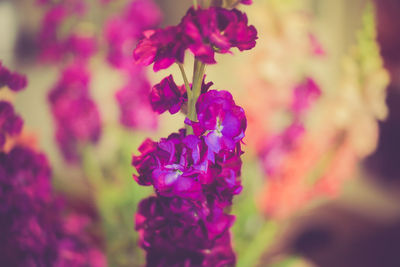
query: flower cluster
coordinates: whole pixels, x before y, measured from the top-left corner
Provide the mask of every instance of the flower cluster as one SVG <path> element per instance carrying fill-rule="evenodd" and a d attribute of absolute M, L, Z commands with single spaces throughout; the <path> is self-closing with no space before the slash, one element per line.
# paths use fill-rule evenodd
<path fill-rule="evenodd" d="M 187 135 L 185 130 L 172 134 L 168 138 L 164 138 L 157 142 L 146 140 L 139 149 L 142 155 L 133 157 L 132 163 L 136 168 L 139 174 L 134 176 L 137 182 L 142 185 L 153 185 L 158 196 L 142 201 L 136 219 L 136 228 L 139 232 L 141 245 L 148 253 L 148 266 L 163 266 L 171 264 L 185 263 L 189 266 L 224 266 L 235 262 L 235 257 L 229 241 L 229 227 L 233 224 L 234 217 L 224 213 L 224 208 L 231 205 L 233 196 L 239 194 L 242 189 L 240 180 L 241 160 L 241 139 L 245 130 L 246 122 L 243 110 L 235 105 L 230 94 L 225 91 L 216 91 L 212 90 L 201 96 L 203 100 L 198 102 L 199 121 L 194 135 Z M 213 96 L 215 101 L 206 101 Z M 192 238 L 186 235 L 192 233 Z"/>
<path fill-rule="evenodd" d="M 128 4 L 118 16 L 111 17 L 107 22 L 105 28 L 105 35 L 108 45 L 107 59 L 114 67 L 126 69 L 131 68 L 133 64 L 131 59 L 132 55 L 132 50 L 135 46 L 142 35 L 142 32 L 156 26 L 160 21 L 161 13 L 157 5 L 153 1 L 145 0 L 133 0 Z"/>
<path fill-rule="evenodd" d="M 27 84 L 27 80 L 25 76 L 14 72 L 12 72 L 2 65 L 2 63 L 0 60 L 0 89 L 5 86 L 12 90 L 13 91 L 19 91 L 24 89 L 25 88 Z"/>
<path fill-rule="evenodd" d="M 261 162 L 263 168 L 265 173 L 270 176 L 274 176 L 280 169 L 282 162 L 288 153 L 296 146 L 299 139 L 305 132 L 304 126 L 300 123 L 294 122 L 277 135 L 273 137 L 268 139 L 258 152 Z"/>
<path fill-rule="evenodd" d="M 0 100 L 0 152 L 6 143 L 7 137 L 16 136 L 21 132 L 23 125 L 23 120 L 19 115 L 15 113 L 14 109 L 11 103 L 7 101 Z M 0 88 L 7 87 L 13 91 L 20 91 L 24 89 L 27 85 L 27 81 L 26 76 L 20 74 L 15 72 L 12 72 L 2 65 L 0 60 Z"/>
<path fill-rule="evenodd" d="M 148 65 L 154 63 L 153 69 L 156 71 L 167 68 L 176 62 L 183 63 L 185 51 L 189 49 L 195 57 L 205 63 L 210 64 L 216 63 L 214 56 L 217 53 L 230 53 L 232 48 L 236 47 L 241 51 L 250 49 L 254 47 L 257 39 L 257 32 L 254 26 L 249 26 L 246 14 L 236 9 L 229 10 L 221 7 L 210 7 L 206 9 L 200 9 L 190 8 L 186 14 L 177 26 L 171 26 L 164 29 L 151 30 L 144 32 L 145 38 L 140 41 L 134 52 L 134 57 L 136 61 L 144 65 Z M 249 4 L 249 1 L 244 1 Z"/>
<path fill-rule="evenodd" d="M 226 213 L 226 208 L 232 205 L 232 198 L 241 192 L 242 188 L 240 179 L 242 162 L 240 157 L 242 153 L 241 144 L 247 125 L 244 110 L 237 105 L 228 91 L 211 90 L 212 82 L 205 83 L 204 64 L 214 64 L 214 52 L 227 53 L 235 46 L 240 50 L 246 50 L 254 47 L 257 36 L 255 28 L 247 25 L 247 18 L 245 14 L 235 9 L 227 9 L 213 6 L 206 8 L 191 8 L 178 26 L 144 32 L 144 36 L 133 53 L 138 62 L 147 65 L 154 62 L 154 70 L 164 69 L 177 61 L 186 84 L 178 86 L 171 75 L 152 87 L 149 98 L 153 110 L 160 114 L 169 111 L 172 115 L 180 111 L 186 114 L 185 128 L 157 142 L 148 139 L 139 147 L 140 155 L 133 156 L 132 163 L 138 173 L 133 175 L 138 184 L 153 187 L 157 195 L 141 201 L 136 217 L 136 228 L 139 232 L 139 244 L 147 253 L 147 266 L 227 266 L 235 264 L 235 254 L 232 249 L 229 230 L 235 217 Z M 187 80 L 183 65 L 184 53 L 188 48 L 195 56 L 193 80 L 191 85 Z"/>
<path fill-rule="evenodd" d="M 0 222 L 2 234 L 0 236 L 2 246 L 0 254 L 1 262 L 8 266 L 34 266 L 35 262 L 39 262 L 43 265 L 50 265 L 56 253 L 55 249 L 50 241 L 54 236 L 45 234 L 47 227 L 44 215 L 44 208 L 50 203 L 50 169 L 46 159 L 43 154 L 38 154 L 31 150 L 19 147 L 15 147 L 8 153 L 0 152 L 0 185 L 1 191 L 0 196 L 1 202 L 0 215 Z"/>
<path fill-rule="evenodd" d="M 293 96 L 293 100 L 291 105 L 291 109 L 295 117 L 294 120 L 300 120 L 300 118 L 311 106 L 321 95 L 321 91 L 319 87 L 313 79 L 307 77 L 304 82 L 298 85 L 294 89 Z"/>
<path fill-rule="evenodd" d="M 20 133 L 22 129 L 23 123 L 23 122 L 20 116 L 16 114 L 13 107 L 9 102 L 5 101 L 0 101 L 0 149 L 2 149 L 6 142 L 6 137 L 9 136 L 14 136 Z"/>
<path fill-rule="evenodd" d="M 226 245 L 230 243 L 230 236 L 228 230 L 234 220 L 233 216 L 224 214 L 220 210 L 214 211 L 202 206 L 202 204 L 180 198 L 149 197 L 140 203 L 136 217 L 136 227 L 139 231 L 140 239 L 140 244 L 147 252 L 147 266 L 228 266 L 234 263 L 235 256 L 233 250 Z"/>
<path fill-rule="evenodd" d="M 56 138 L 59 145 L 66 160 L 70 162 L 75 162 L 80 159 L 79 146 L 88 143 L 95 143 L 99 140 L 101 133 L 101 122 L 99 112 L 96 105 L 91 98 L 88 86 L 90 81 L 90 76 L 84 66 L 78 65 L 72 65 L 64 70 L 60 79 L 48 95 L 56 125 Z"/>
<path fill-rule="evenodd" d="M 123 126 L 130 128 L 148 130 L 156 129 L 158 123 L 156 113 L 152 109 L 147 99 L 147 94 L 149 93 L 151 86 L 143 70 L 137 70 L 133 73 L 132 71 L 128 79 L 127 84 L 122 88 L 116 92 L 115 96 L 119 105 L 120 113 L 120 121 Z"/>
<path fill-rule="evenodd" d="M 187 109 L 188 96 L 184 85 L 180 86 L 176 85 L 172 75 L 170 75 L 162 80 L 161 82 L 152 87 L 150 94 L 150 103 L 154 111 L 161 114 L 168 110 L 170 114 L 174 114 L 178 112 L 182 109 L 183 110 Z M 206 93 L 213 84 L 212 82 L 205 83 L 205 77 L 204 75 L 201 87 L 201 93 Z"/>
<path fill-rule="evenodd" d="M 272 176 L 276 174 L 284 158 L 296 145 L 300 137 L 305 133 L 305 129 L 303 121 L 303 117 L 307 111 L 318 98 L 321 94 L 321 90 L 312 78 L 306 78 L 304 82 L 296 86 L 293 91 L 293 98 L 291 103 L 290 110 L 293 116 L 292 123 L 281 133 L 269 139 L 259 150 L 259 154 L 264 170 L 267 175 Z"/>
<path fill-rule="evenodd" d="M 147 95 L 151 87 L 146 74 L 142 66 L 135 65 L 131 58 L 133 49 L 142 35 L 142 32 L 153 27 L 159 23 L 161 16 L 161 12 L 155 3 L 150 0 L 133 0 L 128 4 L 118 16 L 112 17 L 107 21 L 105 29 L 105 35 L 108 46 L 107 60 L 113 68 L 116 68 L 126 76 L 126 84 L 115 94 L 120 108 L 120 122 L 125 126 L 129 128 L 144 129 L 154 129 L 157 125 L 157 118 L 147 100 Z"/>
<path fill-rule="evenodd" d="M 170 197 L 177 196 L 182 198 L 200 201 L 212 200 L 212 203 L 222 208 L 232 204 L 232 199 L 234 195 L 239 194 L 242 188 L 239 178 L 241 167 L 241 163 L 240 156 L 242 152 L 240 148 L 240 139 L 232 149 L 222 149 L 216 154 L 213 148 L 208 145 L 205 136 L 185 135 L 185 130 L 182 130 L 178 133 L 171 134 L 168 138 L 161 139 L 158 143 L 147 139 L 138 150 L 143 154 L 133 157 L 133 164 L 136 168 L 139 174 L 134 176 L 137 182 L 142 185 L 152 185 L 160 196 Z"/>
<path fill-rule="evenodd" d="M 86 11 L 86 1 L 61 1 L 56 4 L 45 2 L 40 2 L 39 4 L 48 6 L 48 7 L 42 21 L 37 41 L 39 49 L 39 56 L 42 61 L 50 62 L 56 62 L 65 58 L 66 55 L 72 55 L 83 59 L 87 59 L 93 55 L 97 50 L 97 44 L 94 37 L 80 32 L 81 31 L 71 31 L 66 36 L 60 37 L 59 30 L 70 16 L 82 16 Z"/>
<path fill-rule="evenodd" d="M 92 218 L 77 213 L 67 212 L 62 198 L 54 194 L 51 183 L 51 170 L 46 156 L 25 145 L 18 141 L 10 144 L 8 150 L 0 150 L 0 262 L 5 266 L 86 266 L 101 267 L 106 265 L 103 253 L 95 245 L 95 239 L 87 232 L 93 222 Z M 22 129 L 23 120 L 14 113 L 14 109 L 11 103 L 4 101 L 0 101 L 0 134 L 1 138 L 0 149 L 4 145 L 5 134 L 13 135 L 17 140 Z"/>
<path fill-rule="evenodd" d="M 96 104 L 91 97 L 89 92 L 90 80 L 90 73 L 87 68 L 90 59 L 97 51 L 97 41 L 93 34 L 87 31 L 82 31 L 79 27 L 83 17 L 87 13 L 88 7 L 87 1 L 76 0 L 48 1 L 40 0 L 36 3 L 46 9 L 38 36 L 39 57 L 42 61 L 54 63 L 64 63 L 60 78 L 49 93 L 49 99 L 56 127 L 55 137 L 65 159 L 69 162 L 78 162 L 80 159 L 80 149 L 88 143 L 95 143 L 99 140 L 101 132 L 101 123 L 100 116 Z M 68 22 L 73 19 L 76 21 L 73 24 Z M 62 28 L 64 34 L 59 34 Z"/>
<path fill-rule="evenodd" d="M 57 197 L 53 194 L 51 186 L 51 171 L 45 155 L 26 147 L 16 146 L 8 153 L 0 152 L 0 226 L 1 230 L 0 237 L 1 250 L 0 255 L 0 261 L 6 266 L 94 266 L 98 267 L 105 266 L 104 256 L 100 250 L 94 246 L 94 239 L 88 235 L 87 231 L 91 220 L 84 215 L 74 214 L 64 214 L 64 206 Z M 80 222 L 73 224 L 76 219 Z"/>

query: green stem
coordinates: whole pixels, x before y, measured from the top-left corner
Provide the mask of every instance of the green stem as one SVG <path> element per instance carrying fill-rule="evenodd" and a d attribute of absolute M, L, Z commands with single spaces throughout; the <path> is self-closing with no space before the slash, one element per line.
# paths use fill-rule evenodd
<path fill-rule="evenodd" d="M 183 65 L 181 63 L 177 63 L 181 72 L 184 82 L 186 90 L 188 94 L 188 98 L 189 98 L 189 94 L 191 94 L 191 89 L 188 81 L 187 76 L 184 69 Z"/>
<path fill-rule="evenodd" d="M 257 234 L 255 238 L 249 243 L 247 247 L 238 258 L 237 267 L 251 266 L 257 266 L 261 256 L 271 247 L 276 238 L 278 227 L 277 223 L 272 221 L 267 221 Z"/>
<path fill-rule="evenodd" d="M 193 5 L 195 10 L 199 9 L 198 8 L 198 4 L 197 0 L 193 0 Z"/>
<path fill-rule="evenodd" d="M 82 168 L 86 179 L 90 186 L 94 189 L 95 193 L 94 192 L 95 198 L 100 191 L 107 187 L 106 181 L 96 153 L 91 145 L 87 145 L 82 148 L 82 159 L 83 163 Z"/>
<path fill-rule="evenodd" d="M 203 79 L 205 68 L 205 64 L 200 61 L 196 59 L 195 58 L 194 67 L 194 72 L 193 76 L 192 89 L 189 95 L 189 92 L 188 95 L 188 111 L 187 118 L 192 121 L 197 121 L 196 104 L 199 97 L 201 93 L 202 77 Z M 186 125 L 187 135 L 193 134 L 193 129 L 190 125 Z"/>

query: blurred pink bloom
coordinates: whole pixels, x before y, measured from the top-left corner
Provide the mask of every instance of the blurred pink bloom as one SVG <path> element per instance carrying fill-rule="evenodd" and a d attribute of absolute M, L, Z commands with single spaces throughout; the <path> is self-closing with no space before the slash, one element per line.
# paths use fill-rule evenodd
<path fill-rule="evenodd" d="M 293 149 L 294 149 L 299 139 L 305 132 L 303 125 L 297 122 L 295 122 L 290 125 L 280 134 L 268 140 L 265 146 L 260 150 L 259 155 L 263 169 L 268 176 L 273 176 L 277 173 L 283 162 L 288 153 Z"/>
<path fill-rule="evenodd" d="M 131 1 L 119 16 L 113 17 L 107 21 L 105 28 L 105 36 L 109 46 L 108 54 L 107 56 L 108 60 L 114 67 L 123 68 L 132 64 L 132 52 L 141 36 L 143 31 L 156 26 L 161 21 L 161 12 L 157 5 L 152 0 L 134 0 L 136 1 Z"/>
<path fill-rule="evenodd" d="M 56 133 L 57 141 L 61 149 L 66 160 L 71 162 L 75 162 L 79 160 L 79 149 L 78 145 L 84 145 L 88 143 L 95 143 L 99 140 L 101 133 L 101 122 L 99 112 L 95 103 L 91 98 L 89 91 L 90 76 L 86 68 L 78 63 L 75 63 L 64 70 L 60 79 L 56 85 L 49 93 L 49 98 L 56 126 Z"/>
<path fill-rule="evenodd" d="M 312 53 L 317 56 L 324 56 L 326 53 L 322 45 L 314 34 L 311 33 L 307 36 L 309 36 L 310 44 Z"/>
<path fill-rule="evenodd" d="M 148 130 L 155 130 L 158 123 L 157 114 L 153 111 L 148 98 L 148 94 L 150 90 L 150 84 L 145 75 L 144 70 L 138 68 L 130 77 L 127 84 L 115 94 L 115 96 L 118 102 L 120 110 L 120 120 L 121 124 L 129 128 Z"/>
<path fill-rule="evenodd" d="M 319 87 L 312 78 L 307 77 L 304 82 L 298 85 L 294 88 L 293 97 L 291 107 L 292 111 L 296 117 L 302 116 L 321 95 L 321 91 Z"/>

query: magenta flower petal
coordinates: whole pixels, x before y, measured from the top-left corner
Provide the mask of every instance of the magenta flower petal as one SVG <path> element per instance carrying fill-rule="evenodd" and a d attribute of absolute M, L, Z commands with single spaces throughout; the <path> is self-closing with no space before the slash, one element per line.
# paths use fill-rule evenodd
<path fill-rule="evenodd" d="M 228 230 L 233 221 L 233 216 L 223 214 L 221 210 L 215 210 L 211 211 L 202 203 L 198 203 L 185 200 L 178 198 L 163 198 L 151 197 L 144 200 L 139 204 L 139 208 L 135 218 L 136 224 L 135 228 L 139 231 L 139 241 L 141 245 L 147 252 L 147 266 L 181 266 L 183 262 L 187 266 L 223 266 L 222 263 L 235 264 L 235 256 L 232 250 Z"/>
<path fill-rule="evenodd" d="M 20 91 L 26 88 L 27 84 L 27 80 L 26 76 L 20 74 L 15 72 L 14 73 L 9 70 L 3 66 L 2 67 L 2 63 L 0 60 L 0 89 L 4 86 L 8 86 L 10 90 L 15 91 Z"/>
<path fill-rule="evenodd" d="M 101 134 L 101 121 L 99 112 L 95 103 L 91 98 L 89 92 L 89 85 L 90 77 L 85 67 L 78 64 L 70 66 L 64 70 L 61 78 L 53 89 L 49 92 L 49 98 L 56 126 L 56 138 L 65 159 L 70 162 L 75 162 L 79 161 L 78 144 L 93 143 L 97 143 Z"/>
<path fill-rule="evenodd" d="M 2 148 L 6 141 L 7 137 L 12 136 L 19 134 L 22 130 L 23 125 L 23 121 L 21 117 L 15 113 L 13 106 L 9 102 L 5 101 L 0 101 L 0 134 L 1 136 L 0 149 Z"/>
<path fill-rule="evenodd" d="M 257 32 L 254 26 L 248 26 L 247 16 L 236 9 L 230 10 L 218 7 L 212 7 L 207 9 L 200 9 L 196 10 L 192 8 L 187 12 L 180 25 L 188 39 L 188 47 L 196 57 L 205 63 L 210 64 L 216 63 L 214 57 L 214 52 L 223 53 L 229 53 L 231 48 L 236 47 L 240 50 L 247 50 L 254 47 L 257 36 Z"/>
<path fill-rule="evenodd" d="M 184 95 L 186 90 L 183 86 L 179 87 L 174 82 L 172 75 L 170 75 L 162 80 L 161 82 L 153 87 L 150 94 L 150 102 L 153 108 L 153 110 L 161 114 L 167 110 L 172 114 L 177 113 L 180 109 L 182 105 L 185 100 Z"/>
<path fill-rule="evenodd" d="M 321 90 L 314 80 L 310 78 L 306 78 L 306 80 L 305 81 L 294 88 L 293 97 L 291 108 L 293 112 L 296 116 L 301 116 L 306 110 L 310 108 L 313 103 L 319 98 L 321 94 Z"/>
<path fill-rule="evenodd" d="M 247 124 L 246 118 L 243 109 L 235 104 L 231 94 L 226 91 L 218 91 L 212 90 L 200 96 L 197 105 L 198 122 L 186 122 L 193 126 L 196 135 L 201 135 L 207 132 L 205 139 L 208 146 L 209 150 L 219 154 L 221 149 L 226 149 L 231 150 L 235 148 L 236 143 L 242 141 Z"/>
<path fill-rule="evenodd" d="M 184 53 L 187 47 L 183 36 L 179 27 L 166 27 L 168 28 L 149 31 L 144 33 L 144 37 L 138 44 L 133 54 L 136 61 L 140 64 L 144 65 L 148 65 L 154 62 L 153 69 L 156 71 L 167 68 L 175 62 L 183 63 L 184 59 Z M 176 40 L 181 40 L 177 43 Z"/>

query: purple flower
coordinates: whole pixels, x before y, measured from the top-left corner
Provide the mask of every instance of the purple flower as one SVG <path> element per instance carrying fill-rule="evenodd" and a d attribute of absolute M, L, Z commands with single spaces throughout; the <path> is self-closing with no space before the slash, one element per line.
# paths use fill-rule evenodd
<path fill-rule="evenodd" d="M 190 114 L 192 121 L 186 118 L 185 123 L 191 126 L 194 134 L 187 135 L 185 129 L 157 142 L 148 139 L 138 148 L 141 154 L 132 158 L 132 164 L 137 171 L 133 178 L 140 184 L 154 187 L 156 195 L 141 202 L 135 219 L 140 245 L 147 253 L 147 266 L 228 266 L 235 264 L 235 255 L 231 246 L 229 229 L 233 223 L 234 217 L 224 213 L 225 208 L 231 205 L 233 196 L 239 194 L 242 189 L 240 178 L 241 172 L 241 144 L 247 124 L 244 110 L 235 104 L 231 94 L 226 91 L 208 91 L 212 83 L 205 84 L 204 76 L 199 97 L 196 93 L 190 103 L 195 105 L 188 106 L 188 93 L 185 86 L 177 86 L 171 74 L 151 89 L 150 102 L 153 110 L 161 114 L 168 110 L 172 114 L 182 111 Z M 153 69 L 157 71 L 168 67 L 174 63 L 183 63 L 185 50 L 190 49 L 197 59 L 207 64 L 215 63 L 214 53 L 230 53 L 233 47 L 237 47 L 240 51 L 254 48 L 258 33 L 253 26 L 248 26 L 247 16 L 236 9 L 231 10 L 215 7 L 206 9 L 190 9 L 182 20 L 179 25 L 146 32 L 134 51 L 134 59 L 143 65 L 154 64 Z M 232 4 L 252 4 L 249 0 L 238 0 Z"/>
<path fill-rule="evenodd" d="M 164 113 L 167 109 L 171 114 L 177 113 L 180 109 L 185 100 L 184 94 L 187 92 L 184 86 L 178 87 L 175 83 L 173 79 L 172 74 L 162 80 L 159 84 L 157 84 L 151 89 L 150 96 L 150 102 L 154 111 L 158 112 L 160 114 Z M 187 95 L 186 98 L 187 101 Z"/>
<path fill-rule="evenodd" d="M 0 262 L 6 266 L 77 266 L 89 266 L 101 267 L 106 265 L 104 255 L 96 246 L 98 242 L 89 233 L 89 227 L 93 224 L 94 220 L 88 216 L 67 211 L 62 199 L 53 194 L 51 184 L 51 170 L 45 155 L 26 147 L 16 146 L 8 153 L 0 152 Z"/>
<path fill-rule="evenodd" d="M 14 108 L 13 107 L 9 102 L 5 101 L 0 101 L 0 150 L 4 145 L 6 141 L 6 137 L 9 136 L 14 136 L 20 133 L 22 129 L 23 123 L 23 121 L 21 117 L 14 112 Z"/>
<path fill-rule="evenodd" d="M 293 122 L 279 134 L 269 139 L 262 147 L 259 152 L 259 154 L 265 173 L 271 176 L 275 175 L 287 154 L 294 149 L 299 139 L 304 134 L 305 130 L 302 120 L 302 117 L 321 94 L 321 91 L 318 85 L 310 78 L 306 78 L 304 82 L 295 87 L 293 91 L 293 99 L 291 105 L 291 111 L 293 114 Z"/>
<path fill-rule="evenodd" d="M 139 184 L 144 185 L 153 185 L 156 191 L 159 195 L 171 197 L 175 196 L 179 196 L 183 198 L 198 199 L 203 199 L 202 186 L 203 178 L 206 174 L 208 163 L 206 156 L 205 144 L 202 140 L 192 135 L 184 136 L 184 130 L 177 134 L 173 134 L 157 143 L 147 139 L 138 150 L 142 153 L 140 156 L 133 156 L 132 165 L 136 167 L 139 175 L 134 177 Z"/>
<path fill-rule="evenodd" d="M 14 73 L 9 70 L 3 66 L 2 67 L 2 63 L 0 60 L 0 90 L 3 86 L 7 86 L 10 89 L 14 91 L 19 91 L 24 89 L 27 85 L 27 81 L 26 76 L 20 74 L 15 72 Z"/>
<path fill-rule="evenodd" d="M 157 115 L 153 110 L 148 100 L 148 94 L 150 90 L 150 85 L 142 68 L 140 67 L 134 71 L 132 70 L 127 84 L 115 94 L 115 96 L 118 102 L 120 110 L 120 121 L 123 126 L 134 129 L 152 130 L 156 129 L 158 123 L 157 119 Z"/>
<path fill-rule="evenodd" d="M 154 64 L 153 69 L 156 71 L 167 68 L 175 62 L 184 63 L 184 53 L 187 48 L 185 40 L 186 37 L 182 34 L 181 28 L 177 26 L 173 27 L 172 26 L 164 29 L 149 30 L 144 32 L 144 37 L 138 44 L 133 54 L 135 59 L 139 64 L 146 65 Z"/>
<path fill-rule="evenodd" d="M 140 146 L 138 149 L 141 155 L 132 157 L 132 165 L 137 169 L 138 175 L 134 174 L 133 177 L 138 184 L 147 186 L 152 184 L 150 177 L 151 177 L 151 173 L 157 163 L 158 156 L 162 157 L 162 153 L 158 153 L 157 146 L 157 142 L 155 142 L 150 139 L 146 139 Z"/>
<path fill-rule="evenodd" d="M 0 153 L 0 179 L 1 187 L 0 196 L 2 199 L 0 206 L 1 212 L 6 212 L 8 209 L 17 207 L 23 211 L 27 211 L 37 202 L 37 208 L 50 200 L 50 191 L 51 193 L 50 179 L 51 171 L 48 163 L 46 157 L 42 154 L 37 153 L 33 150 L 21 147 L 14 147 L 8 154 Z"/>
<path fill-rule="evenodd" d="M 48 10 L 43 19 L 40 31 L 38 35 L 38 41 L 40 52 L 41 59 L 47 61 L 54 61 L 59 60 L 62 56 L 64 52 L 64 46 L 59 41 L 57 35 L 57 31 L 67 16 L 66 8 L 60 5 L 57 5 Z"/>
<path fill-rule="evenodd" d="M 48 163 L 44 155 L 35 152 L 29 149 L 20 147 L 15 147 L 7 154 L 0 151 L 0 227 L 1 229 L 0 240 L 1 247 L 0 252 L 0 261 L 7 266 L 34 266 L 38 264 L 43 265 L 51 265 L 51 260 L 56 251 L 52 247 L 51 240 L 52 236 L 46 233 L 45 217 L 41 217 L 44 206 L 45 208 L 51 199 L 50 170 Z"/>
<path fill-rule="evenodd" d="M 142 31 L 155 26 L 161 21 L 162 16 L 161 11 L 157 4 L 152 0 L 135 0 L 130 3 L 126 9 L 125 18 L 130 20 L 132 24 L 135 24 L 138 29 Z M 141 34 L 137 31 L 136 38 Z"/>
<path fill-rule="evenodd" d="M 245 114 L 243 109 L 235 104 L 231 94 L 227 91 L 221 91 L 211 90 L 206 93 L 201 95 L 197 103 L 196 109 L 197 109 L 198 122 L 191 122 L 186 119 L 186 123 L 192 125 L 196 135 L 200 135 L 205 134 L 205 141 L 209 150 L 214 153 L 218 153 L 223 149 L 233 150 L 238 142 L 239 142 L 243 139 L 247 124 Z M 214 161 L 212 153 L 208 156 L 210 160 Z"/>
<path fill-rule="evenodd" d="M 124 67 L 133 64 L 131 59 L 132 51 L 137 43 L 138 40 L 141 36 L 143 31 L 152 28 L 160 22 L 161 12 L 156 4 L 150 0 L 134 0 L 125 8 L 123 13 L 118 16 L 112 18 L 106 23 L 105 34 L 109 47 L 107 58 L 110 63 L 115 67 Z"/>
<path fill-rule="evenodd" d="M 314 80 L 310 78 L 306 78 L 306 80 L 302 83 L 295 87 L 293 93 L 293 98 L 291 106 L 291 109 L 295 115 L 296 116 L 301 116 L 315 101 L 315 100 L 319 98 L 321 94 L 321 91 L 319 87 L 315 82 Z"/>
<path fill-rule="evenodd" d="M 139 243 L 147 252 L 147 266 L 223 266 L 214 264 L 223 262 L 235 263 L 235 257 L 229 242 L 226 242 L 229 237 L 229 227 L 233 224 L 234 216 L 223 214 L 222 210 L 211 210 L 206 206 L 204 202 L 192 202 L 188 200 L 176 198 L 151 197 L 142 201 L 139 205 L 138 211 L 135 218 L 136 224 L 135 229 L 139 231 Z"/>
<path fill-rule="evenodd" d="M 151 87 L 146 75 L 143 67 L 135 64 L 132 60 L 132 51 L 137 44 L 138 40 L 142 35 L 142 31 L 149 29 L 159 23 L 161 17 L 161 13 L 157 5 L 151 0 L 135 0 L 130 2 L 118 16 L 113 17 L 107 22 L 105 30 L 105 36 L 109 46 L 108 49 L 107 59 L 112 66 L 121 70 L 126 77 L 127 81 L 126 85 L 115 94 L 120 108 L 120 122 L 126 127 L 134 129 L 154 130 L 158 123 L 156 114 L 152 109 L 148 99 L 148 94 Z"/>
<path fill-rule="evenodd" d="M 78 144 L 95 143 L 99 140 L 101 132 L 101 125 L 100 116 L 96 104 L 91 98 L 89 92 L 89 75 L 83 66 L 76 64 L 65 69 L 61 78 L 54 88 L 50 91 L 49 99 L 56 124 L 56 138 L 66 160 L 72 162 L 79 161 Z"/>
<path fill-rule="evenodd" d="M 302 123 L 296 121 L 291 124 L 281 133 L 270 139 L 260 150 L 259 155 L 261 159 L 262 165 L 266 173 L 271 176 L 275 174 L 279 168 L 284 158 L 295 146 L 299 138 L 305 133 L 305 129 Z"/>
<path fill-rule="evenodd" d="M 134 175 L 135 180 L 142 185 L 153 185 L 158 195 L 166 197 L 178 197 L 196 200 L 212 199 L 219 206 L 224 207 L 231 204 L 233 196 L 239 194 L 242 188 L 240 180 L 241 161 L 240 156 L 242 153 L 239 142 L 233 151 L 222 151 L 213 157 L 214 164 L 209 159 L 209 149 L 203 137 L 197 137 L 193 135 L 184 136 L 184 130 L 178 134 L 173 134 L 166 139 L 161 139 L 158 143 L 147 139 L 139 148 L 141 155 L 133 157 L 132 164 L 137 170 L 139 175 Z"/>
<path fill-rule="evenodd" d="M 65 42 L 64 46 L 66 47 L 65 51 L 67 51 L 80 58 L 81 60 L 90 58 L 92 55 L 96 53 L 97 49 L 97 43 L 94 37 L 90 36 L 85 36 L 73 33 L 65 41 Z"/>
<path fill-rule="evenodd" d="M 153 69 L 156 71 L 167 68 L 175 62 L 183 63 L 185 50 L 189 48 L 196 57 L 206 63 L 211 64 L 216 63 L 214 56 L 214 52 L 223 53 L 228 53 L 232 47 L 237 47 L 240 51 L 252 49 L 255 46 L 257 37 L 257 32 L 254 26 L 248 26 L 247 16 L 243 13 L 236 9 L 230 10 L 217 7 L 213 7 L 206 9 L 199 9 L 197 10 L 191 7 L 179 25 L 151 31 L 144 32 L 145 38 L 140 41 L 134 52 L 134 57 L 137 62 L 144 65 L 148 65 L 154 62 Z"/>
<path fill-rule="evenodd" d="M 233 151 L 223 151 L 218 154 L 215 159 L 215 164 L 210 165 L 209 175 L 213 178 L 209 179 L 210 183 L 205 186 L 205 192 L 209 198 L 214 200 L 215 204 L 223 208 L 224 207 L 232 205 L 232 200 L 234 195 L 238 195 L 242 191 L 242 187 L 240 179 L 242 162 L 240 157 L 243 152 L 242 152 L 240 143 L 237 143 L 237 148 Z"/>
<path fill-rule="evenodd" d="M 63 216 L 60 212 L 58 215 L 58 223 L 59 225 L 57 229 L 58 236 L 57 243 L 57 258 L 53 266 L 66 267 L 70 266 L 75 267 L 85 266 L 104 267 L 107 265 L 105 256 L 98 246 L 99 239 L 89 233 L 95 225 L 96 221 L 89 214 L 81 212 L 79 213 L 75 211 L 69 212 Z M 66 208 L 66 205 L 60 208 Z"/>
<path fill-rule="evenodd" d="M 160 114 L 161 114 L 168 110 L 172 114 L 176 113 L 183 108 L 182 106 L 187 103 L 188 100 L 185 85 L 177 86 L 173 79 L 172 74 L 162 80 L 160 83 L 155 85 L 152 89 L 150 93 L 150 102 L 153 108 L 153 110 Z M 206 93 L 213 84 L 213 82 L 205 83 L 205 75 L 203 78 L 201 89 L 201 93 Z"/>
<path fill-rule="evenodd" d="M 75 267 L 91 264 L 91 266 L 101 267 L 105 266 L 103 253 L 91 241 L 85 226 L 79 220 L 80 231 L 70 232 L 70 220 L 65 220 L 66 214 L 64 206 L 60 205 L 60 199 L 53 194 L 51 183 L 51 170 L 45 155 L 30 148 L 19 145 L 14 145 L 9 152 L 0 151 L 0 263 L 5 266 L 77 266 Z M 23 121 L 19 116 L 15 114 L 12 105 L 5 101 L 0 101 L 0 146 L 4 144 L 6 135 L 16 135 L 20 133 Z M 78 80 L 85 82 L 84 75 L 77 70 L 75 74 L 82 74 Z M 72 86 L 78 85 L 69 80 Z M 75 76 L 70 73 L 65 77 Z M 69 249 L 64 245 L 68 243 Z"/>
<path fill-rule="evenodd" d="M 257 32 L 254 26 L 248 26 L 247 15 L 236 9 L 230 10 L 218 7 L 212 7 L 207 9 L 190 9 L 182 20 L 181 25 L 185 35 L 189 37 L 189 41 L 188 46 L 194 55 L 199 59 L 205 63 L 210 64 L 216 63 L 214 56 L 214 52 L 223 53 L 229 53 L 231 48 L 236 47 L 241 51 L 250 49 L 255 46 L 257 37 Z"/>
<path fill-rule="evenodd" d="M 59 31 L 63 23 L 72 15 L 83 15 L 86 11 L 86 3 L 83 1 L 65 1 L 50 7 L 47 11 L 41 23 L 41 27 L 38 36 L 38 43 L 40 54 L 40 59 L 46 62 L 50 61 L 55 62 L 64 59 L 66 55 L 70 54 L 80 59 L 86 59 L 93 55 L 97 50 L 97 44 L 96 39 L 92 36 L 86 36 L 76 33 L 69 32 L 64 38 L 60 38 Z"/>

